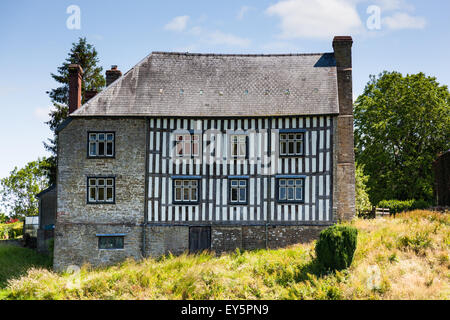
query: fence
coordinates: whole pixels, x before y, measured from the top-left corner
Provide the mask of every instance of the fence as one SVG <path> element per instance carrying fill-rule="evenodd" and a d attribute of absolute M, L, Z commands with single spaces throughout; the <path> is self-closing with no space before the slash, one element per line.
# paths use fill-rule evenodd
<path fill-rule="evenodd" d="M 390 210 L 389 208 L 382 208 L 372 207 L 372 209 L 358 212 L 358 216 L 367 218 L 372 219 L 380 217 L 390 216 L 391 215 Z"/>

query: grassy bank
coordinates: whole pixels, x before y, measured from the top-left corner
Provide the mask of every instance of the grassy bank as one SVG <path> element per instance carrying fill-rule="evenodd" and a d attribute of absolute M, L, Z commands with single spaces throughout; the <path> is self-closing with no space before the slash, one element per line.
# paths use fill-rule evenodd
<path fill-rule="evenodd" d="M 49 257 L 37 253 L 33 250 L 11 245 L 3 245 L 0 240 L 0 289 L 5 287 L 7 285 L 7 281 L 24 275 L 32 268 L 50 268 L 51 262 Z"/>
<path fill-rule="evenodd" d="M 176 257 L 169 256 L 159 260 L 147 259 L 139 262 L 127 261 L 117 266 L 94 270 L 85 265 L 79 273 L 74 275 L 54 273 L 45 269 L 32 269 L 22 278 L 10 281 L 7 288 L 0 293 L 0 297 L 8 299 L 450 299 L 450 265 L 449 260 L 450 238 L 450 216 L 426 211 L 416 211 L 405 214 L 399 214 L 396 219 L 356 220 L 350 223 L 359 229 L 358 246 L 352 266 L 347 270 L 326 275 L 320 274 L 314 260 L 314 243 L 277 250 L 263 250 L 251 252 L 237 252 L 216 257 L 207 253 L 194 256 L 184 255 Z"/>

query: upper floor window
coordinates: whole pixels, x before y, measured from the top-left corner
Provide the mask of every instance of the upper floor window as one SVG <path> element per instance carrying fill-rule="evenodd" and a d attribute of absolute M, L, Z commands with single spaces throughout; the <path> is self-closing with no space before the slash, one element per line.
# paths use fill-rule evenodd
<path fill-rule="evenodd" d="M 278 178 L 278 202 L 304 202 L 304 178 Z"/>
<path fill-rule="evenodd" d="M 88 135 L 89 140 L 88 143 L 88 157 L 114 157 L 114 153 L 115 145 L 114 147 L 115 139 L 115 134 L 112 132 L 89 132 Z"/>
<path fill-rule="evenodd" d="M 289 132 L 285 132 L 280 129 L 279 139 L 280 137 L 280 156 L 298 156 L 303 155 L 303 150 L 304 132 L 294 132 L 296 131 Z"/>
<path fill-rule="evenodd" d="M 106 178 L 100 177 L 88 177 L 88 203 L 114 203 L 115 199 L 115 178 L 111 177 Z"/>
<path fill-rule="evenodd" d="M 246 157 L 247 153 L 247 136 L 242 134 L 238 135 L 230 135 L 230 139 L 231 157 L 238 158 L 242 158 Z"/>
<path fill-rule="evenodd" d="M 175 135 L 176 145 L 176 155 L 181 157 L 188 156 L 199 156 L 200 151 L 200 135 L 198 134 L 192 134 L 187 133 L 183 134 L 177 134 Z"/>
<path fill-rule="evenodd" d="M 230 204 L 247 204 L 248 186 L 248 179 L 233 178 L 229 180 L 230 185 L 230 189 L 229 190 L 230 194 L 229 198 Z"/>
<path fill-rule="evenodd" d="M 174 191 L 174 203 L 194 204 L 198 203 L 199 195 L 199 179 L 194 179 L 185 178 L 181 179 L 173 179 Z"/>

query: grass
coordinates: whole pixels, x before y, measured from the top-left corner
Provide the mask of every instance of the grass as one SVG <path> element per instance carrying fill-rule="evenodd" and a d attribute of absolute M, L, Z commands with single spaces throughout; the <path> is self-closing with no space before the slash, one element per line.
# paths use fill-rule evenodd
<path fill-rule="evenodd" d="M 315 261 L 314 242 L 277 250 L 263 250 L 248 252 L 238 251 L 218 257 L 207 253 L 196 255 L 167 256 L 158 260 L 148 259 L 137 262 L 129 260 L 115 266 L 95 269 L 85 265 L 77 274 L 58 274 L 43 268 L 31 268 L 22 278 L 9 280 L 8 285 L 0 294 L 3 299 L 450 299 L 450 266 L 449 259 L 450 237 L 450 220 L 448 215 L 424 211 L 415 211 L 398 215 L 394 218 L 367 220 L 357 219 L 349 223 L 358 229 L 358 246 L 350 269 L 322 275 Z"/>
<path fill-rule="evenodd" d="M 36 253 L 34 250 L 11 245 L 3 245 L 0 240 L 0 289 L 6 287 L 8 280 L 14 279 L 27 274 L 28 270 L 32 268 L 50 268 L 51 264 L 51 259 L 47 256 Z"/>

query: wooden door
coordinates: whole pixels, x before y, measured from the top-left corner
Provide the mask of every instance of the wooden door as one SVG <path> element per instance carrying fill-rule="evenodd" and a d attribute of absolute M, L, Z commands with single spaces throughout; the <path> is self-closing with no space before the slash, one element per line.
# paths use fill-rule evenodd
<path fill-rule="evenodd" d="M 190 253 L 194 253 L 201 252 L 205 250 L 210 250 L 211 248 L 211 227 L 190 227 L 189 234 L 189 249 Z"/>

